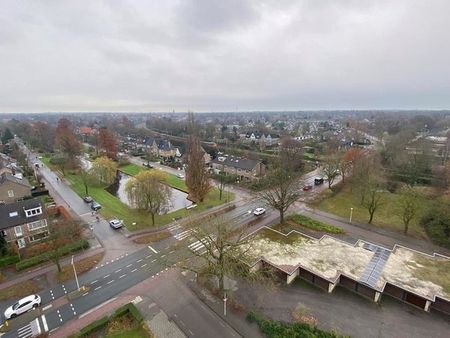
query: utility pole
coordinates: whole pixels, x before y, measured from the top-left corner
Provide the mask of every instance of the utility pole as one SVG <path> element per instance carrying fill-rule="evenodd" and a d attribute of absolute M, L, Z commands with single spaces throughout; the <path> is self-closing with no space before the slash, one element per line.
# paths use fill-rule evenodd
<path fill-rule="evenodd" d="M 224 310 L 223 308 L 224 312 L 224 316 L 226 316 L 227 312 L 226 301 L 227 303 L 227 296 L 225 291 L 223 300 L 224 304 Z"/>
<path fill-rule="evenodd" d="M 72 255 L 72 257 L 71 264 L 72 264 L 75 277 L 78 290 L 79 292 L 80 290 L 80 288 L 77 276 L 76 269 L 74 263 L 74 255 Z"/>
<path fill-rule="evenodd" d="M 353 210 L 353 206 L 352 208 L 351 206 L 350 211 L 349 223 L 352 223 L 352 218 Z"/>

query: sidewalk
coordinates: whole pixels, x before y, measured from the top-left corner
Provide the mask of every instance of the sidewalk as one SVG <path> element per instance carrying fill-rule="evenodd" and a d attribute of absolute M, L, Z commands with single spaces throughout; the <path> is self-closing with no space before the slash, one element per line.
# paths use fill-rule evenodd
<path fill-rule="evenodd" d="M 17 277 L 14 278 L 1 283 L 0 284 L 0 290 L 23 282 L 27 280 L 33 279 L 39 276 L 47 274 L 49 272 L 55 271 L 56 273 L 57 268 L 55 264 L 50 262 L 43 265 L 17 273 Z M 101 246 L 97 248 L 91 248 L 84 251 L 80 253 L 74 255 L 74 262 L 77 262 L 88 257 L 101 253 L 105 251 Z M 66 257 L 61 260 L 61 266 L 65 265 L 70 264 L 71 260 L 71 255 Z"/>
<path fill-rule="evenodd" d="M 243 337 L 264 337 L 257 324 L 248 322 L 246 319 L 246 311 L 240 313 L 236 312 L 230 305 L 227 305 L 227 316 L 224 315 L 223 302 L 218 299 L 207 290 L 194 281 L 186 278 L 184 282 L 208 308 L 213 311 L 226 322 Z"/>

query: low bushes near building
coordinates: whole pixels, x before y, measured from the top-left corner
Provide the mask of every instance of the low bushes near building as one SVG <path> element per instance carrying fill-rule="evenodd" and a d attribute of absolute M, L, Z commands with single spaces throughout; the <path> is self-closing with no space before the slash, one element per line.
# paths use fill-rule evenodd
<path fill-rule="evenodd" d="M 93 322 L 80 330 L 80 332 L 72 336 L 72 338 L 105 336 L 108 337 L 112 336 L 117 337 L 154 337 L 153 333 L 145 326 L 144 319 L 138 309 L 131 303 L 129 303 L 116 310 L 112 315 L 104 317 L 98 320 Z"/>
<path fill-rule="evenodd" d="M 45 252 L 45 253 L 26 259 L 16 263 L 16 270 L 20 271 L 37 265 L 48 261 L 52 259 L 54 254 L 53 252 Z M 59 255 L 64 256 L 73 252 L 74 252 L 89 248 L 89 244 L 87 240 L 83 239 L 74 243 L 68 244 L 61 248 Z"/>
<path fill-rule="evenodd" d="M 263 333 L 269 338 L 289 337 L 292 338 L 301 338 L 305 337 L 312 338 L 337 338 L 344 337 L 334 332 L 328 332 L 317 328 L 317 327 L 304 323 L 289 323 L 278 321 L 271 320 L 267 318 L 262 314 L 255 311 L 251 311 L 247 316 L 247 320 L 251 322 L 256 322 Z"/>
<path fill-rule="evenodd" d="M 171 237 L 171 233 L 166 230 L 158 232 L 144 235 L 133 239 L 134 242 L 138 244 L 145 244 L 155 242 Z"/>
<path fill-rule="evenodd" d="M 0 260 L 0 268 L 10 265 L 14 264 L 20 261 L 20 257 L 17 255 L 8 255 L 10 256 L 1 257 Z"/>
<path fill-rule="evenodd" d="M 290 223 L 296 225 L 302 226 L 311 230 L 329 233 L 336 234 L 344 234 L 344 229 L 334 226 L 318 221 L 306 216 L 298 214 L 294 214 L 287 217 L 288 224 Z M 292 227 L 289 227 L 289 229 L 282 229 L 285 230 L 292 230 Z"/>

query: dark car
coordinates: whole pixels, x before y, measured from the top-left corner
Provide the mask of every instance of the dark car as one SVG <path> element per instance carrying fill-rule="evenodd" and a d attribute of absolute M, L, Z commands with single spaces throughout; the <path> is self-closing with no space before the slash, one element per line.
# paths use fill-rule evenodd
<path fill-rule="evenodd" d="M 313 186 L 311 185 L 306 185 L 303 187 L 303 191 L 308 191 L 312 190 Z"/>
<path fill-rule="evenodd" d="M 315 178 L 314 180 L 314 184 L 316 185 L 320 185 L 324 183 L 324 179 L 322 178 Z"/>
<path fill-rule="evenodd" d="M 92 201 L 91 205 L 91 209 L 95 211 L 96 211 L 102 208 L 102 207 L 98 202 Z"/>
<path fill-rule="evenodd" d="M 93 202 L 93 198 L 89 196 L 84 196 L 86 197 L 83 197 L 84 202 L 87 203 L 91 203 Z"/>

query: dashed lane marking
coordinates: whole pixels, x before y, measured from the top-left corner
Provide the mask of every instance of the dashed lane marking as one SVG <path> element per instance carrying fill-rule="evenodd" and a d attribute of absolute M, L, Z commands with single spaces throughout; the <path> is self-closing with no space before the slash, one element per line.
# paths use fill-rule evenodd
<path fill-rule="evenodd" d="M 124 275 L 119 276 L 119 280 L 120 279 L 126 276 L 126 274 L 122 274 Z"/>
<path fill-rule="evenodd" d="M 93 290 L 95 291 L 101 288 L 103 286 L 100 286 L 96 288 Z"/>
<path fill-rule="evenodd" d="M 146 259 L 150 258 L 152 255 L 150 254 L 146 256 Z"/>
<path fill-rule="evenodd" d="M 126 266 L 127 268 L 132 266 L 134 264 L 129 264 Z"/>
<path fill-rule="evenodd" d="M 132 272 L 138 271 L 137 270 L 137 268 L 136 268 L 131 271 Z"/>
<path fill-rule="evenodd" d="M 161 258 L 167 257 L 166 256 L 166 255 L 162 255 Z"/>
<path fill-rule="evenodd" d="M 138 263 L 142 262 L 142 259 L 138 259 L 140 260 L 137 260 L 137 264 Z"/>
<path fill-rule="evenodd" d="M 90 285 L 92 285 L 96 283 L 97 282 L 99 281 L 97 280 L 95 280 L 91 282 Z"/>
<path fill-rule="evenodd" d="M 110 284 L 114 282 L 114 280 L 110 280 L 112 281 L 107 282 L 107 284 Z"/>
<path fill-rule="evenodd" d="M 88 292 L 87 292 L 83 294 L 81 295 L 84 296 L 88 295 Z"/>
<path fill-rule="evenodd" d="M 104 279 L 109 277 L 111 275 L 109 274 L 107 275 L 106 275 L 102 278 Z"/>
<path fill-rule="evenodd" d="M 156 254 L 158 253 L 156 250 L 149 245 L 148 248 L 151 250 Z"/>
<path fill-rule="evenodd" d="M 157 259 L 154 259 L 150 262 L 154 263 Z"/>
<path fill-rule="evenodd" d="M 57 313 L 59 317 L 61 323 L 63 321 L 62 318 L 62 317 L 59 310 L 57 310 Z"/>
<path fill-rule="evenodd" d="M 146 263 L 142 265 L 141 264 L 141 268 L 145 268 L 143 267 L 147 266 L 147 263 Z"/>
<path fill-rule="evenodd" d="M 174 250 L 173 250 L 168 253 L 171 254 L 172 254 L 176 251 Z"/>
<path fill-rule="evenodd" d="M 43 311 L 45 311 L 51 308 L 52 306 L 52 304 L 50 304 L 42 308 Z"/>
<path fill-rule="evenodd" d="M 117 273 L 121 271 L 123 269 L 119 269 L 114 272 Z"/>

